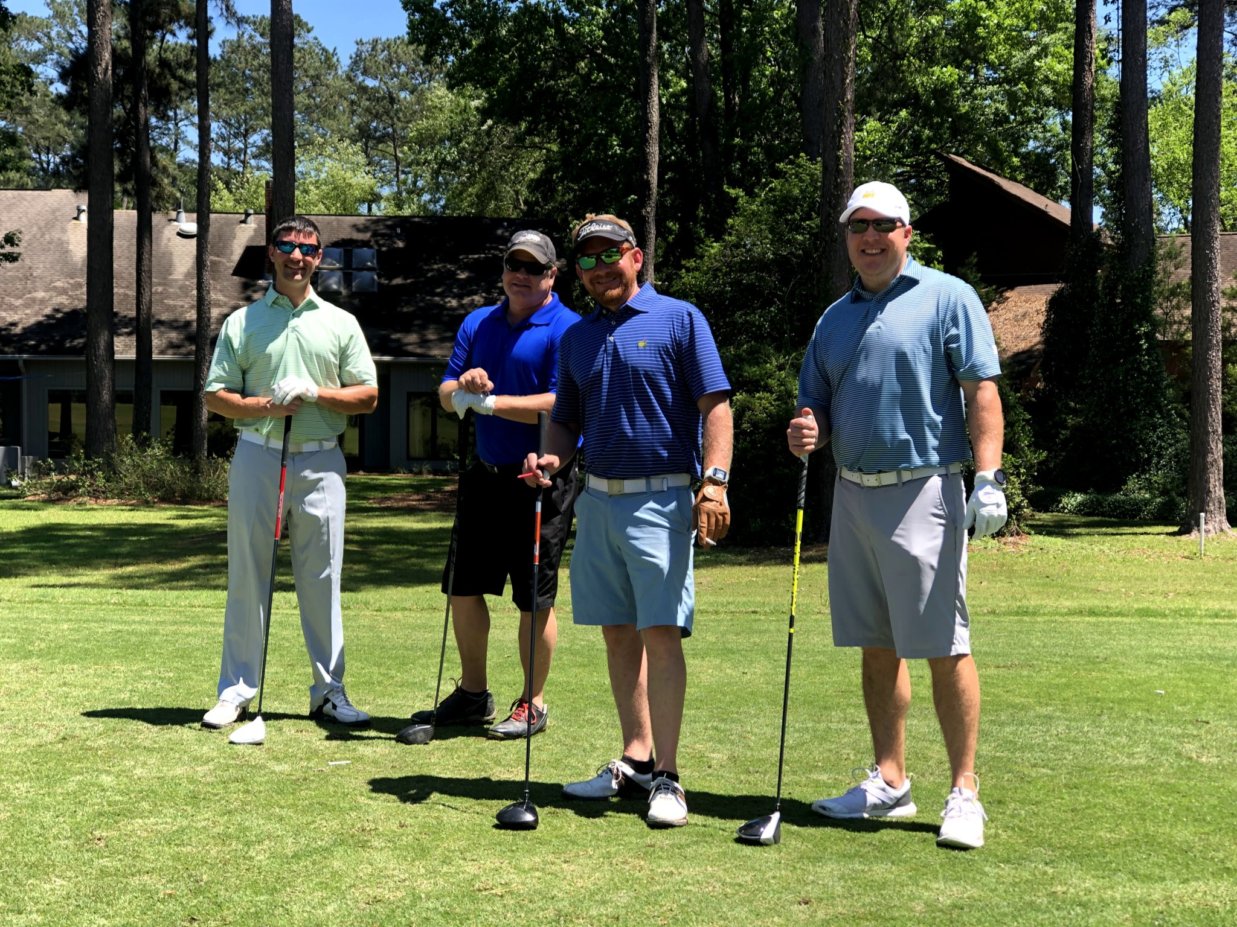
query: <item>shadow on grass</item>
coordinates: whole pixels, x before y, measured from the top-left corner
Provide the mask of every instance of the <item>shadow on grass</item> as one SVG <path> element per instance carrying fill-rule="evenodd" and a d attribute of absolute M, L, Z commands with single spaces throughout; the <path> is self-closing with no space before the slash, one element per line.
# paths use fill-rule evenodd
<path fill-rule="evenodd" d="M 425 774 L 370 779 L 369 786 L 373 792 L 392 796 L 407 804 L 421 804 L 438 797 L 511 803 L 522 797 L 523 781 L 518 768 L 509 780 L 495 780 L 487 777 L 471 778 L 437 776 Z M 773 795 L 745 795 L 723 794 L 691 789 L 687 793 L 690 817 L 732 823 L 736 827 L 756 817 L 771 813 L 775 803 Z M 562 784 L 534 780 L 530 783 L 529 796 L 534 805 L 569 811 L 582 818 L 597 819 L 616 814 L 630 815 L 643 819 L 647 809 L 646 801 L 638 799 L 622 799 L 606 801 L 574 801 L 562 795 Z M 827 819 L 811 811 L 810 803 L 784 797 L 780 808 L 783 822 L 798 827 L 829 827 L 860 833 L 870 833 L 887 828 L 910 832 L 936 833 L 937 826 L 925 822 L 905 821 L 844 821 Z"/>
<path fill-rule="evenodd" d="M 166 513 L 154 514 L 148 522 L 80 524 L 44 523 L 6 534 L 5 571 L 8 577 L 46 577 L 43 587 L 110 588 L 119 583 L 129 590 L 225 589 L 227 580 L 226 514 L 220 513 L 211 519 L 197 512 L 169 520 Z M 372 587 L 431 584 L 439 580 L 449 541 L 450 523 L 437 515 L 402 511 L 398 517 L 385 514 L 353 519 L 348 524 L 343 579 L 345 593 Z M 277 568 L 277 591 L 290 591 L 293 587 L 287 540 L 282 541 Z M 110 570 L 123 570 L 122 580 L 110 575 Z"/>

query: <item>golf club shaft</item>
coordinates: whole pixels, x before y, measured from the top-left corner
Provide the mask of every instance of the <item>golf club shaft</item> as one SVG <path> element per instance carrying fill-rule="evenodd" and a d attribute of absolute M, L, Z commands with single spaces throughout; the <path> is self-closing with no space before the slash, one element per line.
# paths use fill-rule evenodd
<path fill-rule="evenodd" d="M 266 666 L 272 613 L 278 549 L 282 526 L 282 515 L 284 507 L 287 465 L 292 425 L 292 415 L 285 416 L 281 453 L 278 498 L 275 521 L 272 558 L 268 588 L 268 595 L 259 685 L 257 716 L 261 715 L 263 702 Z"/>
<path fill-rule="evenodd" d="M 526 703 L 526 737 L 524 791 L 525 804 L 529 799 L 531 758 L 531 742 L 533 723 L 533 682 L 535 671 L 535 654 L 537 641 L 538 609 L 538 598 L 541 524 L 543 489 L 538 485 L 535 496 L 534 509 L 534 525 L 531 615 L 529 637 L 529 662 L 525 693 Z M 545 451 L 548 414 L 542 410 L 538 415 L 539 456 L 544 455 Z"/>
<path fill-rule="evenodd" d="M 458 535 L 459 505 L 462 480 L 467 458 L 466 452 L 468 433 L 466 425 L 462 425 L 458 433 L 458 470 L 455 509 L 451 531 L 448 556 L 447 590 L 440 650 L 440 655 L 433 706 L 429 722 L 431 727 L 435 726 L 445 662 L 445 652 L 451 613 L 451 598 L 453 594 Z"/>
<path fill-rule="evenodd" d="M 803 455 L 797 490 L 797 494 L 791 592 L 781 725 L 778 765 L 775 810 L 780 810 L 789 697 L 791 665 L 792 658 L 800 563 L 802 532 L 809 462 L 808 455 Z"/>

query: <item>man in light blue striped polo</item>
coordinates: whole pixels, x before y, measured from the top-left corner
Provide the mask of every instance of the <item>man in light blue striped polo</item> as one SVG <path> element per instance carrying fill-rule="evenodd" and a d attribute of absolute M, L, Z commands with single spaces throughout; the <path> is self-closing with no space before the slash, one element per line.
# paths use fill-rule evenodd
<path fill-rule="evenodd" d="M 693 541 L 708 547 L 726 535 L 730 516 L 726 494 L 733 438 L 728 382 L 707 322 L 696 306 L 661 295 L 650 285 L 637 283 L 644 258 L 629 224 L 613 215 L 588 216 L 575 230 L 573 238 L 580 277 L 599 308 L 566 331 L 560 346 L 560 368 L 545 457 L 529 454 L 526 469 L 554 473 L 570 461 L 582 432 L 587 480 L 576 504 L 577 536 L 570 569 L 574 623 L 601 627 L 623 744 L 622 756 L 603 765 L 595 777 L 566 785 L 565 796 L 581 799 L 608 799 L 615 796 L 648 797 L 647 823 L 656 828 L 687 823 L 686 795 L 679 781 L 677 758 L 686 684 L 682 639 L 691 633 L 694 613 Z M 692 483 L 701 482 L 693 500 Z"/>
<path fill-rule="evenodd" d="M 228 589 L 217 703 L 202 719 L 207 728 L 222 728 L 241 719 L 258 690 L 268 595 L 285 417 L 292 416 L 285 501 L 301 627 L 311 663 L 310 714 L 344 725 L 365 724 L 370 716 L 352 705 L 344 689 L 344 643 L 340 597 L 345 511 L 345 462 L 337 441 L 350 415 L 373 412 L 378 396 L 375 366 L 359 324 L 352 314 L 319 298 L 309 282 L 321 259 L 320 232 L 313 220 L 297 215 L 278 223 L 271 232 L 268 256 L 273 265 L 273 279 L 265 297 L 234 312 L 223 322 L 205 388 L 206 408 L 234 421 L 240 435 L 229 471 L 228 526 Z"/>
<path fill-rule="evenodd" d="M 843 795 L 814 802 L 813 810 L 833 818 L 906 817 L 916 812 L 905 767 L 905 726 L 911 695 L 906 658 L 927 658 L 952 777 L 938 839 L 939 845 L 974 849 L 983 845 L 985 813 L 979 802 L 976 770 L 980 697 L 965 598 L 968 528 L 979 537 L 999 531 L 1007 518 L 1002 469 L 1003 415 L 996 380 L 1000 372 L 994 336 L 977 293 L 961 280 L 919 264 L 907 252 L 912 235 L 908 202 L 892 184 L 873 182 L 856 187 L 842 215 L 849 257 L 859 276 L 852 290 L 824 311 L 807 349 L 799 375 L 799 411 L 787 429 L 790 451 L 801 456 L 830 443 L 839 472 L 831 522 L 828 583 L 835 645 L 862 648 L 862 686 L 876 760 L 862 781 Z M 967 502 L 961 470 L 972 455 L 977 469 L 974 491 Z"/>

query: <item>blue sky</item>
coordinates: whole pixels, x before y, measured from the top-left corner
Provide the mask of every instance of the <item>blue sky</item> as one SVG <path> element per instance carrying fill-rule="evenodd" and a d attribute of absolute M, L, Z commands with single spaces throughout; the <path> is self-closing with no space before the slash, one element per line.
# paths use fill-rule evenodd
<path fill-rule="evenodd" d="M 339 56 L 342 64 L 346 66 L 358 39 L 404 35 L 407 30 L 407 16 L 398 0 L 293 0 L 293 12 L 312 26 L 315 37 L 325 45 L 335 49 Z M 24 12 L 41 16 L 48 14 L 45 0 L 5 0 L 7 8 L 13 13 Z M 270 15 L 270 0 L 234 0 L 235 6 L 242 15 Z M 216 26 L 216 38 L 225 30 Z"/>

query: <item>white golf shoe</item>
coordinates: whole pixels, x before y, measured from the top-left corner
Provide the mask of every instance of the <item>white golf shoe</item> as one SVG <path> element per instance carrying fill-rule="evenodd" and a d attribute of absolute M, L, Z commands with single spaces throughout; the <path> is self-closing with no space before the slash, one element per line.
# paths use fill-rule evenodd
<path fill-rule="evenodd" d="M 357 726 L 368 724 L 370 720 L 370 715 L 354 706 L 349 699 L 343 687 L 339 686 L 328 690 L 320 702 L 311 704 L 309 713 L 311 717 L 329 720 L 342 725 Z"/>
<path fill-rule="evenodd" d="M 911 797 L 909 777 L 898 790 L 885 783 L 878 766 L 868 770 L 859 767 L 855 771 L 866 774 L 866 778 L 841 796 L 819 799 L 812 804 L 812 810 L 824 816 L 839 819 L 895 818 L 913 816 L 918 810 Z"/>
<path fill-rule="evenodd" d="M 953 787 L 947 799 L 946 804 L 941 816 L 943 820 L 937 840 L 939 846 L 967 849 L 978 849 L 984 845 L 984 826 L 987 816 L 974 791 L 959 787 Z"/>
<path fill-rule="evenodd" d="M 201 723 L 204 728 L 219 729 L 235 723 L 244 717 L 246 710 L 246 706 L 223 700 L 219 700 L 216 705 L 203 716 Z"/>
<path fill-rule="evenodd" d="M 616 759 L 602 766 L 594 777 L 565 785 L 562 792 L 568 798 L 588 800 L 605 800 L 616 796 L 627 797 L 637 797 L 646 795 L 651 786 L 652 778 L 651 773 L 638 773 L 628 763 L 621 759 Z"/>
<path fill-rule="evenodd" d="M 646 821 L 650 827 L 673 827 L 682 826 L 687 823 L 688 813 L 684 790 L 680 784 L 667 776 L 659 776 L 652 784 Z"/>

